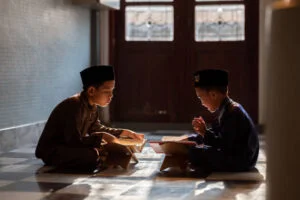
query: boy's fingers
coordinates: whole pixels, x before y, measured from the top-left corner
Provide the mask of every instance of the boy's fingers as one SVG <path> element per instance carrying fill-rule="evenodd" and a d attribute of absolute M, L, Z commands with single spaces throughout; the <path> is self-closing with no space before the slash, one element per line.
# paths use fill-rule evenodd
<path fill-rule="evenodd" d="M 144 138 L 144 136 L 145 135 L 141 134 L 134 133 L 131 135 L 132 139 L 141 140 L 145 139 Z"/>
<path fill-rule="evenodd" d="M 135 137 L 140 140 L 142 140 L 142 138 L 139 134 L 135 134 Z"/>
<path fill-rule="evenodd" d="M 201 123 L 205 121 L 201 118 L 197 119 L 194 120 L 197 122 L 201 122 Z"/>

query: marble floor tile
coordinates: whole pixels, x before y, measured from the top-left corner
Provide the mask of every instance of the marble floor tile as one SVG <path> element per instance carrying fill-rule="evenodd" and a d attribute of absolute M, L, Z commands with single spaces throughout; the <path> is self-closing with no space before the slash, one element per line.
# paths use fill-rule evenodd
<path fill-rule="evenodd" d="M 14 182 L 15 181 L 7 180 L 0 180 L 0 187 L 5 186 Z"/>
<path fill-rule="evenodd" d="M 35 158 L 34 153 L 35 146 L 31 145 L 0 154 L 0 200 L 13 200 L 17 199 L 26 200 L 33 200 L 37 199 L 50 200 L 125 200 L 166 200 L 170 199 L 183 200 L 191 200 L 189 199 L 201 200 L 265 200 L 266 188 L 266 157 L 264 147 L 260 152 L 256 167 L 258 172 L 245 174 L 213 174 L 205 179 L 190 176 L 186 173 L 176 168 L 159 171 L 164 155 L 155 153 L 150 146 L 146 144 L 142 153 L 137 153 L 138 163 L 131 162 L 129 167 L 126 171 L 120 167 L 110 168 L 95 174 L 76 173 L 66 173 L 58 171 L 53 167 L 45 166 L 41 160 Z M 147 140 L 159 140 L 163 135 L 146 135 Z M 262 179 L 257 180 L 260 174 Z"/>
<path fill-rule="evenodd" d="M 0 175 L 0 180 L 13 180 L 17 181 L 22 179 L 26 177 L 32 176 L 32 173 L 22 172 L 1 172 Z"/>
<path fill-rule="evenodd" d="M 76 180 L 84 178 L 87 178 L 91 175 L 71 174 L 62 174 L 46 173 L 42 173 L 40 174 L 36 174 L 30 177 L 23 179 L 22 180 L 22 181 L 31 182 L 39 182 L 56 183 L 71 183 L 76 182 Z"/>
<path fill-rule="evenodd" d="M 7 191 L 14 192 L 54 192 L 71 184 L 67 183 L 56 183 L 38 182 L 26 182 L 20 181 L 18 182 L 12 183 L 3 187 L 0 188 L 0 191 L 4 191 L 9 192 Z"/>
<path fill-rule="evenodd" d="M 37 165 L 21 164 L 16 164 L 12 165 L 7 165 L 0 167 L 0 173 L 3 172 L 31 172 L 32 174 L 36 173 L 39 169 L 41 167 Z"/>
<path fill-rule="evenodd" d="M 2 155 L 0 155 L 1 157 L 16 158 L 35 158 L 35 155 L 31 153 L 23 153 L 9 152 L 5 152 L 7 153 L 2 153 Z"/>
<path fill-rule="evenodd" d="M 158 161 L 146 162 L 148 161 L 139 161 L 139 163 L 137 164 L 130 165 L 129 169 L 127 170 L 125 170 L 121 168 L 110 168 L 98 173 L 92 176 L 95 177 L 113 177 L 118 176 L 119 178 L 122 177 L 127 177 L 131 179 L 135 178 L 136 177 L 144 178 L 148 178 L 150 177 L 157 172 L 160 165 L 160 162 Z"/>
<path fill-rule="evenodd" d="M 92 191 L 93 186 L 94 188 L 97 187 L 97 184 L 91 185 L 85 182 L 81 182 L 83 183 L 78 183 L 70 185 L 59 190 L 55 193 L 64 194 L 74 194 L 83 195 L 87 197 Z M 100 191 L 105 189 L 101 188 L 100 187 Z"/>
<path fill-rule="evenodd" d="M 35 152 L 35 147 L 29 146 L 31 147 L 27 147 L 19 148 L 11 151 L 9 152 L 16 153 L 29 153 L 34 154 Z"/>
<path fill-rule="evenodd" d="M 0 191 L 0 194 L 1 200 L 39 200 L 48 195 L 48 193 L 32 192 L 12 192 Z"/>
<path fill-rule="evenodd" d="M 0 157 L 0 165 L 9 165 L 18 163 L 28 160 L 27 158 L 14 158 L 4 157 Z"/>
<path fill-rule="evenodd" d="M 42 167 L 44 164 L 42 160 L 34 158 L 35 159 L 28 159 L 18 163 L 19 164 L 26 164 L 33 165 L 37 165 Z"/>

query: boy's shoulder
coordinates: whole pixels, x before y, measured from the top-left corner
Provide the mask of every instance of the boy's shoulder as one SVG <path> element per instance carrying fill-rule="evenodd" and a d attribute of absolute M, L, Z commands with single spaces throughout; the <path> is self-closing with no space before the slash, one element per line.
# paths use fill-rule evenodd
<path fill-rule="evenodd" d="M 64 104 L 69 104 L 67 103 L 73 104 L 80 103 L 80 93 L 76 93 L 78 94 L 74 94 L 74 95 L 67 98 L 60 103 Z"/>
<path fill-rule="evenodd" d="M 229 105 L 227 107 L 227 112 L 228 116 L 233 116 L 243 118 L 250 118 L 249 115 L 242 105 L 240 103 L 233 101 L 231 101 Z"/>
<path fill-rule="evenodd" d="M 242 111 L 242 107 L 241 104 L 238 103 L 232 100 L 231 100 L 227 107 L 227 110 L 230 112 L 238 112 Z"/>
<path fill-rule="evenodd" d="M 64 108 L 75 107 L 81 105 L 80 94 L 79 92 L 78 94 L 76 94 L 65 99 L 59 103 L 56 107 L 57 108 Z"/>

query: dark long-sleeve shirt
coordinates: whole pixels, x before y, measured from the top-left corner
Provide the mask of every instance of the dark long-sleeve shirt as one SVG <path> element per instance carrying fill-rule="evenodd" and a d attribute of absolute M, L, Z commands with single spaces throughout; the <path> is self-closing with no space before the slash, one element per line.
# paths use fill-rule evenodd
<path fill-rule="evenodd" d="M 56 148 L 61 146 L 75 148 L 91 148 L 98 145 L 95 143 L 99 143 L 91 133 L 96 132 L 106 132 L 116 136 L 119 136 L 123 130 L 121 129 L 108 128 L 100 123 L 98 110 L 96 105 L 93 106 L 89 105 L 87 98 L 84 92 L 82 92 L 64 100 L 59 104 L 58 104 L 52 112 L 46 124 L 38 143 L 36 150 L 36 157 L 45 160 L 54 152 Z"/>
<path fill-rule="evenodd" d="M 204 144 L 209 146 L 219 152 L 223 160 L 224 167 L 225 169 L 240 170 L 252 168 L 256 163 L 258 155 L 259 149 L 259 144 L 258 135 L 254 125 L 251 119 L 248 114 L 241 105 L 233 101 L 229 98 L 225 98 L 220 107 L 218 111 L 219 112 L 218 119 L 218 123 L 214 124 L 211 128 L 207 130 L 203 138 L 199 134 L 196 139 L 198 142 L 202 140 Z"/>

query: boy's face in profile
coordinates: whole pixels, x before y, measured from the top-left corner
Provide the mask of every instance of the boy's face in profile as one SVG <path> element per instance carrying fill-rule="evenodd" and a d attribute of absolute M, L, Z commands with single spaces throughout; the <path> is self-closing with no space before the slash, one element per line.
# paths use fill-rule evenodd
<path fill-rule="evenodd" d="M 96 88 L 92 86 L 88 88 L 87 94 L 88 94 L 89 103 L 92 105 L 96 104 L 102 107 L 104 107 L 108 106 L 111 101 L 113 96 L 113 92 L 115 85 L 115 81 L 113 80 L 109 81 L 106 81 L 100 86 Z"/>
<path fill-rule="evenodd" d="M 208 109 L 208 111 L 213 112 L 214 112 L 218 109 L 219 103 L 217 102 L 219 102 L 217 98 L 218 98 L 217 92 L 212 90 L 208 91 L 207 90 L 196 87 L 195 90 L 197 96 L 199 100 L 200 100 L 202 105 Z"/>

